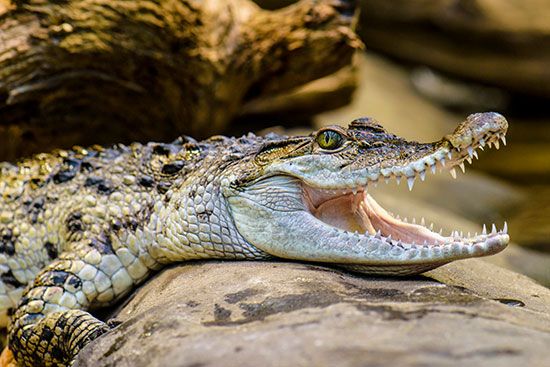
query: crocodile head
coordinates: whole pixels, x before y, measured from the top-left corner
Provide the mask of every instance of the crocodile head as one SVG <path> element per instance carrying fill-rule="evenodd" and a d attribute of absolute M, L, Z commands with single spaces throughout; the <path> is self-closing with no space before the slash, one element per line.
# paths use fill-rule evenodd
<path fill-rule="evenodd" d="M 506 226 L 501 230 L 484 231 L 471 237 L 460 237 L 457 231 L 446 237 L 420 224 L 407 223 L 387 212 L 369 193 L 369 187 L 391 179 L 405 182 L 411 190 L 416 178 L 423 180 L 428 172 L 435 173 L 437 169 L 454 170 L 477 155 L 476 149 L 484 146 L 499 145 L 499 140 L 504 138 L 508 125 L 504 117 L 496 113 L 472 114 L 451 133 L 435 143 L 419 143 L 405 140 L 388 132 L 374 120 L 366 118 L 353 121 L 347 129 L 337 126 L 325 127 L 309 136 L 270 140 L 261 147 L 247 166 L 234 173 L 232 179 L 226 181 L 225 193 L 238 231 L 250 244 L 274 256 L 282 258 L 340 264 L 351 269 L 368 273 L 403 275 L 422 272 L 455 260 L 494 254 L 504 249 L 509 241 Z"/>

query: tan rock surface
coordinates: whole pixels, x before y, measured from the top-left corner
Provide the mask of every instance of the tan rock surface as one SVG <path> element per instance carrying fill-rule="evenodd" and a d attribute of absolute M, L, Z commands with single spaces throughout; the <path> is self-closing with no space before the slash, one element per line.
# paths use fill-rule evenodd
<path fill-rule="evenodd" d="M 348 366 L 372 366 L 381 365 L 416 366 L 427 365 L 450 366 L 547 366 L 550 361 L 547 349 L 550 342 L 550 291 L 521 275 L 475 260 L 453 263 L 422 277 L 402 279 L 371 278 L 319 266 L 293 263 L 255 262 L 220 262 L 198 263 L 168 269 L 142 288 L 118 315 L 121 325 L 85 348 L 78 356 L 76 366 Z"/>

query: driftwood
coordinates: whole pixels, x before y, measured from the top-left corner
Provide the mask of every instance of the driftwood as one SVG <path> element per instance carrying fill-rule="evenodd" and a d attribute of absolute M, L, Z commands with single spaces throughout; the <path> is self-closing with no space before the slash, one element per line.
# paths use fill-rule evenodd
<path fill-rule="evenodd" d="M 353 30 L 356 1 L 334 0 L 305 0 L 286 8 L 274 11 L 263 10 L 249 0 L 146 0 L 126 1 L 122 0 L 18 1 L 0 0 L 0 159 L 9 159 L 57 147 L 143 140 L 167 140 L 183 133 L 201 137 L 222 132 L 246 102 L 269 95 L 277 95 L 334 72 L 349 64 L 354 52 L 361 44 Z"/>

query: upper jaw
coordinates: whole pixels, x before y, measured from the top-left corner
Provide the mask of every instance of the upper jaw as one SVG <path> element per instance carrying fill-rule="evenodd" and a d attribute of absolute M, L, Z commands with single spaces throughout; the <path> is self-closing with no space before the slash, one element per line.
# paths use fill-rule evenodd
<path fill-rule="evenodd" d="M 489 112 L 471 115 L 450 134 L 436 142 L 423 144 L 403 140 L 390 142 L 386 148 L 378 151 L 374 149 L 366 153 L 357 155 L 356 161 L 349 165 L 345 165 L 345 159 L 338 155 L 324 155 L 321 160 L 318 156 L 308 155 L 294 158 L 288 161 L 280 161 L 266 167 L 263 175 L 278 175 L 282 174 L 295 177 L 311 187 L 324 190 L 339 190 L 358 191 L 370 185 L 375 185 L 383 179 L 386 183 L 393 177 L 398 183 L 405 179 L 411 191 L 418 176 L 423 181 L 428 171 L 434 173 L 438 170 L 448 170 L 452 176 L 456 177 L 456 166 L 465 171 L 465 162 L 471 163 L 473 159 L 478 157 L 477 151 L 493 145 L 498 149 L 501 141 L 506 144 L 505 136 L 508 126 L 506 119 L 498 113 Z M 410 157 L 402 157 L 402 152 L 410 152 Z"/>

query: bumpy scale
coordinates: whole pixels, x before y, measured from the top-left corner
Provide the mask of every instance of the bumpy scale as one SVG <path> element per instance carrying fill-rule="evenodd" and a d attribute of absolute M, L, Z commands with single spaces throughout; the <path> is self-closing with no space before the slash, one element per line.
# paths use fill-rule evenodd
<path fill-rule="evenodd" d="M 110 305 L 165 264 L 194 259 L 257 259 L 280 258 L 331 263 L 361 272 L 400 275 L 418 273 L 458 259 L 492 254 L 502 250 L 509 241 L 505 229 L 464 238 L 454 232 L 447 238 L 423 226 L 402 221 L 385 211 L 367 192 L 368 186 L 390 178 L 406 179 L 411 189 L 417 175 L 424 179 L 427 170 L 460 166 L 475 155 L 475 148 L 503 140 L 507 127 L 506 120 L 497 113 L 473 114 L 452 133 L 436 143 L 423 144 L 406 141 L 387 132 L 372 119 L 357 119 L 347 129 L 337 126 L 324 128 L 308 136 L 292 137 L 273 135 L 258 137 L 251 134 L 240 138 L 213 137 L 200 143 L 185 137 L 170 144 L 152 143 L 126 146 L 79 148 L 34 156 L 17 164 L 0 163 L 0 321 L 5 327 L 10 316 L 9 345 L 18 363 L 24 366 L 66 366 L 83 346 L 110 328 L 90 314 L 86 310 Z"/>

